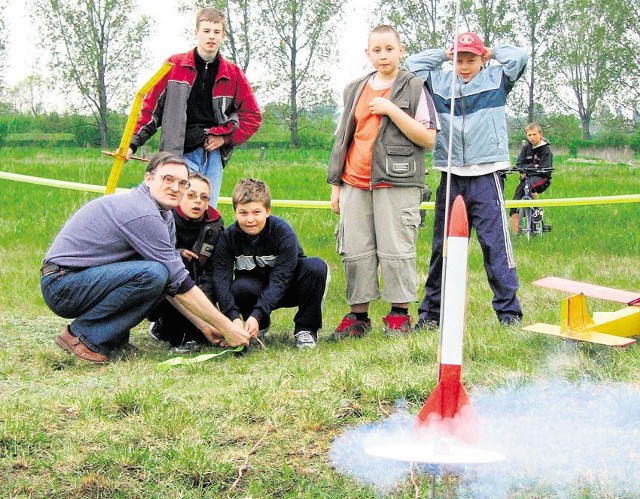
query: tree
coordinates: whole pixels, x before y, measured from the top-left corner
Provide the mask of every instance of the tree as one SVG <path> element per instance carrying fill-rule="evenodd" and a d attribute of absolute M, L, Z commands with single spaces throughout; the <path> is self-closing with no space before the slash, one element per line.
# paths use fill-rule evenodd
<path fill-rule="evenodd" d="M 11 87 L 8 93 L 15 110 L 20 113 L 26 113 L 35 116 L 41 116 L 46 110 L 46 98 L 51 86 L 49 81 L 39 75 L 31 75 Z"/>
<path fill-rule="evenodd" d="M 262 31 L 258 49 L 262 62 L 266 64 L 268 71 L 266 85 L 273 97 L 285 93 L 288 108 L 287 119 L 292 147 L 298 147 L 298 115 L 301 108 L 311 108 L 322 102 L 331 100 L 330 93 L 327 89 L 329 65 L 324 63 L 332 58 L 335 49 L 333 43 L 335 31 L 335 19 L 342 13 L 343 2 L 339 0 L 262 0 L 261 6 Z"/>
<path fill-rule="evenodd" d="M 528 123 L 536 121 L 534 114 L 535 105 L 537 69 L 539 59 L 544 63 L 544 52 L 547 46 L 547 36 L 550 25 L 553 25 L 555 19 L 551 14 L 551 9 L 549 3 L 536 0 L 515 0 L 515 6 L 520 15 L 516 17 L 516 26 L 519 32 L 522 33 L 526 44 L 529 48 L 529 60 L 527 68 L 527 76 L 526 81 L 528 89 L 527 111 Z"/>
<path fill-rule="evenodd" d="M 246 73 L 249 67 L 251 59 L 251 49 L 255 42 L 257 35 L 255 26 L 259 23 L 254 14 L 258 3 L 247 0 L 216 0 L 212 2 L 205 0 L 198 0 L 194 3 L 186 0 L 181 0 L 180 11 L 185 12 L 193 12 L 194 16 L 198 9 L 212 6 L 222 11 L 226 18 L 226 40 L 225 45 L 230 49 L 230 60 L 237 65 Z"/>
<path fill-rule="evenodd" d="M 482 38 L 486 46 L 492 46 L 499 41 L 513 38 L 513 7 L 510 0 L 464 0 L 461 4 L 461 15 L 467 30 L 474 31 Z M 465 30 L 462 27 L 460 31 Z"/>
<path fill-rule="evenodd" d="M 618 82 L 621 87 L 612 100 L 622 105 L 630 106 L 637 115 L 640 107 L 640 0 L 612 0 L 612 4 L 610 21 L 612 31 L 619 34 L 613 40 L 624 55 L 620 61 Z"/>
<path fill-rule="evenodd" d="M 5 66 L 6 62 L 5 63 L 7 36 L 7 28 L 4 17 L 4 12 L 6 7 L 6 3 L 4 0 L 0 0 L 0 101 L 4 94 L 4 84 L 5 84 L 3 76 L 6 72 Z"/>
<path fill-rule="evenodd" d="M 453 14 L 449 5 L 437 0 L 399 0 L 392 2 L 385 0 L 380 0 L 377 9 L 381 14 L 380 22 L 387 22 L 397 29 L 406 47 L 407 53 L 411 53 L 435 47 L 443 47 L 452 41 L 451 33 L 453 24 Z M 447 30 L 442 28 L 448 26 Z"/>
<path fill-rule="evenodd" d="M 437 0 L 398 0 L 394 2 L 379 0 L 378 9 L 382 14 L 382 20 L 386 20 L 398 29 L 409 53 L 415 52 L 429 48 L 448 48 L 453 43 L 455 23 L 455 6 L 449 3 L 444 3 Z M 503 40 L 512 36 L 513 28 L 513 17 L 510 13 L 512 8 L 510 0 L 463 0 L 460 7 L 459 32 L 471 30 L 476 31 L 488 46 L 492 45 L 496 40 Z"/>
<path fill-rule="evenodd" d="M 559 0 L 554 6 L 554 15 L 558 17 L 549 34 L 550 43 L 545 71 L 545 84 L 553 86 L 547 94 L 562 107 L 575 113 L 581 121 L 583 137 L 587 141 L 590 137 L 590 126 L 591 120 L 607 97 L 616 87 L 620 78 L 619 69 L 624 54 L 615 41 L 615 37 L 620 35 L 613 30 L 610 22 L 611 16 L 611 5 L 593 0 Z M 557 87 L 569 89 L 565 93 Z"/>
<path fill-rule="evenodd" d="M 127 102 L 131 98 L 137 73 L 131 69 L 140 57 L 143 41 L 148 35 L 149 18 L 131 15 L 136 7 L 135 0 L 33 0 L 33 18 L 39 21 L 45 35 L 41 37 L 43 49 L 52 51 L 51 68 L 61 84 L 73 87 L 79 91 L 87 108 L 92 112 L 99 130 L 101 147 L 107 147 L 108 115 L 110 103 Z"/>

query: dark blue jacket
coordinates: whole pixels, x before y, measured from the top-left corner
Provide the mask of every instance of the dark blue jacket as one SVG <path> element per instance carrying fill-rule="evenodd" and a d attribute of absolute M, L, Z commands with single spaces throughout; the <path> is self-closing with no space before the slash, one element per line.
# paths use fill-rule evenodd
<path fill-rule="evenodd" d="M 281 218 L 270 215 L 263 230 L 255 236 L 249 235 L 242 231 L 237 222 L 226 228 L 218 241 L 214 255 L 213 281 L 215 294 L 220 309 L 230 320 L 234 320 L 241 315 L 231 290 L 233 280 L 246 276 L 257 277 L 265 284 L 262 293 L 258 299 L 251 314 L 259 323 L 275 309 L 284 296 L 292 281 L 299 258 L 306 258 L 292 227 Z"/>

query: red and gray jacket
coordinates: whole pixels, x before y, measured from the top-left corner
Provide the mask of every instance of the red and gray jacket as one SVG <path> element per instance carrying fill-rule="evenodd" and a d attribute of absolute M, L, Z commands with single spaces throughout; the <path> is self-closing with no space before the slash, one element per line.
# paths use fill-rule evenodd
<path fill-rule="evenodd" d="M 160 150 L 182 155 L 184 147 L 187 116 L 187 101 L 197 74 L 194 49 L 186 53 L 173 55 L 167 61 L 175 64 L 145 97 L 131 143 L 133 150 L 141 146 L 162 127 Z M 208 130 L 209 134 L 224 136 L 225 143 L 220 149 L 223 165 L 228 161 L 235 147 L 247 141 L 259 128 L 262 118 L 257 102 L 247 78 L 238 66 L 226 60 L 219 54 L 219 68 L 213 88 L 213 110 L 219 122 Z"/>

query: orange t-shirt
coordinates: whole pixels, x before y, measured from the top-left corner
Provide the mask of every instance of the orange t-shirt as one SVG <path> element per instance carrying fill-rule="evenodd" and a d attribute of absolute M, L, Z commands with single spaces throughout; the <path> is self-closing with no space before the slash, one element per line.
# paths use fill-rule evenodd
<path fill-rule="evenodd" d="M 371 167 L 374 144 L 379 132 L 382 116 L 370 114 L 369 103 L 376 97 L 389 97 L 391 86 L 378 89 L 373 88 L 370 80 L 364 87 L 357 101 L 354 115 L 356 127 L 353 139 L 348 149 L 344 171 L 342 177 L 342 181 L 354 187 L 367 190 L 371 188 Z"/>

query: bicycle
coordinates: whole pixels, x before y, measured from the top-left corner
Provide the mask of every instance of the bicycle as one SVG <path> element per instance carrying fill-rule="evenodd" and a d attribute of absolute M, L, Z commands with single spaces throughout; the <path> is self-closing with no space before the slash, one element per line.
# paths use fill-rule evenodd
<path fill-rule="evenodd" d="M 518 209 L 518 235 L 525 235 L 528 241 L 533 236 L 541 236 L 546 232 L 550 232 L 553 226 L 544 223 L 544 209 L 537 207 L 522 207 Z M 524 196 L 520 199 L 526 201 L 533 200 L 530 183 L 529 173 L 543 173 L 547 170 L 543 170 L 536 168 L 520 168 L 507 170 L 507 173 L 511 173 L 516 172 L 525 174 L 524 185 Z"/>

